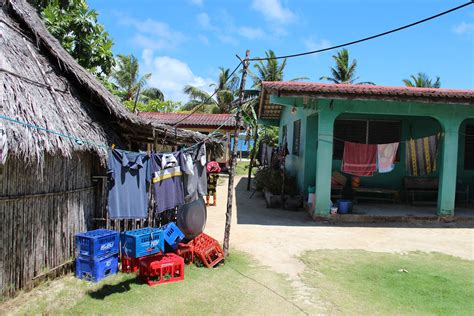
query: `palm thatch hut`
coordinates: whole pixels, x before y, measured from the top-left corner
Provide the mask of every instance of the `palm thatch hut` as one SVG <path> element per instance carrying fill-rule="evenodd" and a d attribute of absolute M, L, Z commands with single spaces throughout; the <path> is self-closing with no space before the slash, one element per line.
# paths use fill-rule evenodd
<path fill-rule="evenodd" d="M 147 121 L 127 111 L 115 97 L 107 91 L 97 79 L 75 61 L 48 32 L 35 10 L 24 0 L 0 0 L 0 131 L 6 140 L 0 148 L 0 155 L 7 159 L 0 166 L 0 284 L 2 295 L 12 294 L 21 289 L 31 287 L 39 277 L 66 267 L 74 256 L 74 236 L 77 232 L 105 225 L 105 221 L 94 221 L 105 217 L 105 193 L 104 176 L 108 148 L 113 144 L 126 149 L 133 144 L 162 143 L 162 138 L 168 143 L 194 143 L 204 139 L 204 135 L 190 131 L 176 130 L 164 125 Z M 219 150 L 221 146 L 218 141 L 212 141 L 209 147 L 213 150 Z"/>

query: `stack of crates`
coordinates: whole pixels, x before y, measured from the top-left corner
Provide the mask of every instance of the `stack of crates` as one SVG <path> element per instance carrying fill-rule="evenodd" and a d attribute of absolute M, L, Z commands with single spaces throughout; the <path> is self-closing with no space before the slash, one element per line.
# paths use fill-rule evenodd
<path fill-rule="evenodd" d="M 110 275 L 117 273 L 118 267 L 119 233 L 115 231 L 103 229 L 98 229 L 96 230 L 80 233 L 75 236 L 76 246 L 76 277 L 90 281 L 97 282 Z"/>
<path fill-rule="evenodd" d="M 147 227 L 121 233 L 121 247 L 122 255 L 121 259 L 122 267 L 122 272 L 128 273 L 133 272 L 137 272 L 140 266 L 140 262 L 146 257 L 152 255 L 163 252 L 165 248 L 164 243 L 164 232 L 159 228 L 153 228 Z"/>

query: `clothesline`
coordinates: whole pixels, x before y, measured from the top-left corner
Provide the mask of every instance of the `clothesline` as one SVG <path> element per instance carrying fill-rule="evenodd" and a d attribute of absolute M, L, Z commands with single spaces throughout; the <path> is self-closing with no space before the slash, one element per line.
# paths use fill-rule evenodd
<path fill-rule="evenodd" d="M 335 140 L 339 141 L 340 142 L 348 142 L 362 144 L 367 144 L 365 143 L 360 143 L 352 141 L 346 140 L 327 134 L 322 134 L 319 136 L 326 136 L 331 137 Z M 411 140 L 419 139 L 425 137 L 418 137 L 416 138 L 411 138 L 406 140 L 394 141 L 396 142 L 381 143 L 373 144 L 376 145 L 380 144 L 399 143 L 406 143 L 410 141 Z M 440 134 L 440 136 L 444 136 L 444 133 L 436 133 L 432 135 Z M 329 142 L 329 141 L 325 139 L 319 138 L 320 141 L 324 141 Z M 474 135 L 466 135 L 469 136 L 474 136 Z M 369 144 L 371 144 L 370 142 Z"/>

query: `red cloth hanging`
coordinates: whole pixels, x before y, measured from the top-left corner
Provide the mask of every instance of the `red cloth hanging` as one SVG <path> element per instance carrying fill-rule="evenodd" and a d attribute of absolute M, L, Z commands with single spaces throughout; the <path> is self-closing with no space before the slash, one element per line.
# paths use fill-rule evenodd
<path fill-rule="evenodd" d="M 376 159 L 377 155 L 377 145 L 371 144 L 364 144 L 348 142 L 344 142 L 344 148 L 343 159 L 342 163 L 341 170 L 346 173 L 358 176 L 372 176 L 377 169 Z"/>

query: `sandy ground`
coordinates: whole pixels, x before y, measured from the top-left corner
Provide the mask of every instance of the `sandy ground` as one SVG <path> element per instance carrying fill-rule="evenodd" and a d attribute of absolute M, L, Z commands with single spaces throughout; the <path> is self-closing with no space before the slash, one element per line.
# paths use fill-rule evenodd
<path fill-rule="evenodd" d="M 230 241 L 231 248 L 235 248 L 249 253 L 259 262 L 277 272 L 287 274 L 290 280 L 301 295 L 306 296 L 304 287 L 298 275 L 304 271 L 304 265 L 297 257 L 306 250 L 329 249 L 359 249 L 377 252 L 401 252 L 416 251 L 439 252 L 467 259 L 474 260 L 474 229 L 449 227 L 427 227 L 420 225 L 401 225 L 389 227 L 376 227 L 365 224 L 347 226 L 331 226 L 314 223 L 306 212 L 296 212 L 266 208 L 264 198 L 257 193 L 250 199 L 251 191 L 246 191 L 247 178 L 235 178 L 236 185 Z M 227 181 L 222 186 L 218 186 L 218 205 L 214 207 L 208 207 L 208 219 L 206 232 L 220 241 L 223 240 L 226 207 Z"/>

